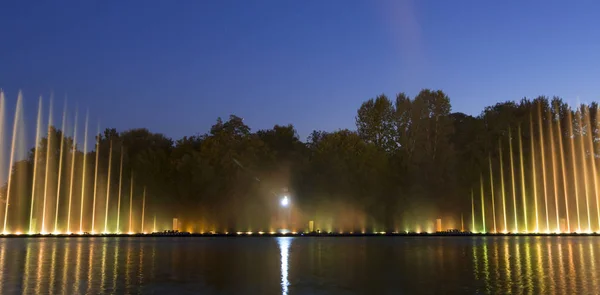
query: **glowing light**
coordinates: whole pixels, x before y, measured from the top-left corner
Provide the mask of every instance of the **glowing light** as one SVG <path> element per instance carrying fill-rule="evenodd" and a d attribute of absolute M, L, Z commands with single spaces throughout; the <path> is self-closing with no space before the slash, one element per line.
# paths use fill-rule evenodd
<path fill-rule="evenodd" d="M 22 235 L 22 232 L 18 231 L 14 234 L 18 235 Z M 6 232 L 5 234 L 7 234 Z"/>
<path fill-rule="evenodd" d="M 289 204 L 289 200 L 288 196 L 284 196 L 281 200 L 281 202 L 280 202 L 282 207 L 287 207 Z"/>
<path fill-rule="evenodd" d="M 271 235 L 273 235 L 277 233 L 272 231 L 268 233 Z"/>
<path fill-rule="evenodd" d="M 128 232 L 129 235 L 133 235 L 135 233 L 133 232 Z"/>
<path fill-rule="evenodd" d="M 265 233 L 263 231 L 259 231 L 258 233 L 259 235 L 263 235 Z"/>
<path fill-rule="evenodd" d="M 251 231 L 246 232 L 247 235 L 251 235 L 254 233 Z"/>
<path fill-rule="evenodd" d="M 237 235 L 241 235 L 243 233 L 241 232 L 236 232 Z"/>

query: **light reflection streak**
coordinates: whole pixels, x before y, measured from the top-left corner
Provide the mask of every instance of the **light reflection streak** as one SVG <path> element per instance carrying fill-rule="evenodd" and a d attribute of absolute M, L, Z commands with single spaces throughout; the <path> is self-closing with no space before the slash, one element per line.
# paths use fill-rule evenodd
<path fill-rule="evenodd" d="M 289 256 L 289 249 L 291 245 L 293 237 L 279 237 L 277 240 L 280 249 L 281 263 L 281 286 L 283 295 L 288 295 L 289 280 L 288 282 Z"/>
<path fill-rule="evenodd" d="M 590 256 L 589 259 L 591 265 L 591 269 L 594 271 L 591 271 L 592 281 L 592 286 L 593 290 L 598 290 L 598 279 L 596 271 L 595 257 L 594 252 L 594 245 L 593 247 L 592 243 L 589 243 Z"/>
<path fill-rule="evenodd" d="M 45 250 L 45 242 L 46 241 L 42 240 L 38 248 L 37 259 L 37 268 L 35 289 L 34 293 L 39 294 L 41 293 L 41 288 L 42 278 L 44 277 L 44 273 L 42 268 L 43 264 L 43 257 Z"/>
<path fill-rule="evenodd" d="M 572 243 L 570 241 L 568 244 L 568 258 L 569 264 L 568 271 L 570 279 L 569 282 L 569 290 L 573 290 L 576 286 L 575 277 L 575 268 L 574 264 L 573 255 Z"/>
<path fill-rule="evenodd" d="M 563 264 L 564 259 L 562 247 L 562 243 L 558 243 L 558 255 L 559 271 L 560 283 L 559 285 L 561 294 L 566 294 L 566 288 L 565 290 L 566 284 L 565 269 L 564 262 Z"/>
<path fill-rule="evenodd" d="M 4 270 L 5 262 L 5 257 L 6 245 L 5 241 L 2 241 L 0 252 L 0 294 L 4 294 L 4 279 L 5 268 Z"/>
<path fill-rule="evenodd" d="M 542 258 L 541 253 L 541 242 L 538 237 L 538 239 L 536 239 L 536 261 L 537 269 L 536 273 L 537 273 L 536 277 L 538 278 L 539 293 L 542 294 L 546 293 L 546 286 L 544 281 L 545 275 L 544 267 Z"/>
<path fill-rule="evenodd" d="M 55 285 L 56 277 L 56 249 L 57 245 L 56 244 L 56 240 L 52 240 L 52 252 L 51 257 L 50 272 L 50 276 L 49 287 L 48 289 L 50 293 L 55 293 L 54 289 Z"/>
<path fill-rule="evenodd" d="M 30 264 L 31 246 L 27 245 L 26 249 L 25 264 L 23 280 L 23 294 L 29 294 L 28 288 L 29 290 L 30 270 Z"/>
<path fill-rule="evenodd" d="M 81 246 L 81 241 L 77 241 L 76 259 L 75 280 L 74 289 L 75 287 L 74 294 L 80 294 L 81 277 L 81 250 L 82 244 Z"/>
<path fill-rule="evenodd" d="M 105 290 L 106 286 L 106 257 L 107 245 L 107 241 L 103 240 L 102 243 L 101 265 L 101 282 L 100 287 L 101 285 L 101 290 Z"/>
<path fill-rule="evenodd" d="M 556 284 L 554 279 L 554 270 L 553 261 L 552 250 L 550 242 L 546 240 L 547 251 L 548 255 L 547 262 L 548 260 L 548 274 L 549 280 L 547 280 L 549 284 L 550 293 L 555 294 L 556 294 Z"/>
<path fill-rule="evenodd" d="M 578 243 L 579 259 L 579 264 L 580 268 L 578 272 L 580 274 L 579 279 L 583 282 L 588 282 L 588 270 L 586 267 L 586 260 L 583 255 L 583 245 L 580 243 Z M 588 284 L 581 284 L 579 285 L 583 287 L 583 289 L 576 289 L 572 290 L 574 295 L 575 294 L 592 294 L 593 292 L 587 288 Z"/>
<path fill-rule="evenodd" d="M 528 294 L 533 294 L 533 286 L 534 288 L 532 277 L 532 266 L 531 255 L 530 240 L 529 238 L 525 244 L 525 273 L 526 281 L 527 285 L 525 290 L 526 290 Z"/>

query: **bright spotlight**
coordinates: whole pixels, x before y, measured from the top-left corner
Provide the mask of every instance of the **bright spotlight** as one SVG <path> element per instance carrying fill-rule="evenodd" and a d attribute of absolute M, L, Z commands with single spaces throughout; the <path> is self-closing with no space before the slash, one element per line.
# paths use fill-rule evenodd
<path fill-rule="evenodd" d="M 281 200 L 281 202 L 280 202 L 282 207 L 287 207 L 289 204 L 289 200 L 288 196 L 284 196 Z"/>
<path fill-rule="evenodd" d="M 19 232 L 14 233 L 17 235 L 21 235 L 22 233 L 18 231 Z"/>

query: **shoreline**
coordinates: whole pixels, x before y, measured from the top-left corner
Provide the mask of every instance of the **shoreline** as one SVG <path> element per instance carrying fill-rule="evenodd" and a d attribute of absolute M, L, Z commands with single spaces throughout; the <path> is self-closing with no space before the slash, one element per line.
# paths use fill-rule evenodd
<path fill-rule="evenodd" d="M 186 232 L 168 233 L 159 232 L 155 233 L 130 233 L 88 234 L 12 234 L 0 235 L 0 239 L 7 238 L 115 238 L 138 237 L 148 238 L 185 237 L 195 237 L 208 238 L 212 237 L 225 238 L 241 238 L 248 237 L 259 238 L 282 237 L 329 237 L 333 238 L 356 237 L 593 237 L 600 236 L 600 233 L 483 233 L 455 232 L 449 233 L 445 232 L 431 233 L 339 233 L 305 233 L 301 232 L 293 233 L 270 233 L 248 232 L 222 233 L 190 233 Z"/>

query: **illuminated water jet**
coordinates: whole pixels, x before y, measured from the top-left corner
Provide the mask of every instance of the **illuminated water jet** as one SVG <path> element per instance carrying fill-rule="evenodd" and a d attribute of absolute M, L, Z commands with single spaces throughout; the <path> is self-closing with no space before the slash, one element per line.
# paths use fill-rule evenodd
<path fill-rule="evenodd" d="M 132 206 L 133 188 L 133 172 L 131 172 L 130 191 L 129 211 L 129 232 L 132 232 Z"/>
<path fill-rule="evenodd" d="M 4 220 L 3 229 L 3 233 L 7 233 L 8 207 L 10 203 L 11 190 L 12 186 L 12 168 L 14 161 L 15 149 L 17 137 L 17 127 L 20 117 L 22 110 L 22 93 L 19 91 L 16 105 L 13 125 L 11 144 L 11 148 L 9 161 L 8 172 L 7 191 L 6 195 L 5 206 Z M 0 99 L 4 105 L 4 95 L 0 90 Z"/>
<path fill-rule="evenodd" d="M 587 214 L 588 224 L 587 232 L 591 232 L 591 220 L 590 216 L 589 197 L 588 182 L 588 178 L 587 161 L 585 160 L 586 156 L 583 137 L 584 137 L 583 130 L 582 121 L 581 117 L 584 114 L 580 113 L 576 115 L 576 121 L 580 129 L 579 139 L 580 153 L 581 159 L 583 163 L 584 185 L 584 192 L 586 203 Z"/>
<path fill-rule="evenodd" d="M 123 145 L 121 145 L 120 165 L 119 172 L 119 181 L 118 196 L 117 215 L 117 221 L 116 232 L 119 233 L 120 231 L 120 211 L 121 203 L 122 183 L 123 161 L 123 156 L 124 152 L 123 149 Z"/>
<path fill-rule="evenodd" d="M 95 163 L 94 182 L 93 195 L 92 216 L 92 223 L 91 230 L 93 234 L 95 231 L 95 226 L 94 228 L 95 220 L 96 205 L 97 187 L 97 181 L 99 161 L 99 155 L 100 139 L 99 124 L 98 124 L 96 136 L 96 148 Z"/>
<path fill-rule="evenodd" d="M 493 171 L 492 166 L 491 155 L 488 156 L 489 161 L 490 179 L 490 185 L 492 202 L 492 206 L 493 224 L 493 233 L 497 233 L 496 217 L 495 208 L 494 186 L 493 177 Z"/>
<path fill-rule="evenodd" d="M 518 222 L 517 207 L 516 193 L 515 174 L 514 168 L 513 149 L 513 140 L 511 128 L 509 128 L 509 150 L 510 166 L 511 172 L 512 194 L 513 198 L 514 220 L 514 231 L 515 233 L 519 232 Z"/>
<path fill-rule="evenodd" d="M 50 155 L 52 131 L 52 108 L 53 102 L 52 97 L 50 98 L 49 107 L 48 123 L 47 127 L 48 131 L 47 130 L 46 151 L 45 167 L 44 174 L 45 172 L 44 187 L 43 203 L 42 218 L 42 222 L 41 233 L 45 233 L 46 202 L 47 200 L 48 183 L 50 160 Z"/>
<path fill-rule="evenodd" d="M 484 195 L 484 191 L 483 176 L 484 175 L 480 174 L 480 190 L 481 200 L 482 218 L 482 230 L 481 232 L 485 234 L 486 233 L 485 220 L 485 208 Z"/>
<path fill-rule="evenodd" d="M 106 199 L 105 213 L 104 232 L 107 232 L 108 218 L 109 207 L 110 189 L 112 160 L 112 154 L 113 142 L 111 138 L 110 143 L 109 152 L 109 156 L 107 178 Z"/>
<path fill-rule="evenodd" d="M 598 217 L 599 227 L 600 225 L 600 211 L 598 211 L 598 184 L 596 167 L 595 152 L 593 142 L 593 132 L 590 117 L 590 109 L 586 105 L 585 120 L 585 124 L 587 127 L 587 132 L 586 137 L 588 142 L 590 154 L 590 160 L 592 168 L 594 189 L 594 194 L 596 201 Z M 591 231 L 591 224 L 590 229 Z"/>
<path fill-rule="evenodd" d="M 567 230 L 569 233 L 571 232 L 569 212 L 568 192 L 567 185 L 566 167 L 565 162 L 562 132 L 561 119 L 559 110 L 557 105 L 556 108 L 556 113 L 560 115 L 557 121 L 558 134 L 559 148 L 560 149 L 559 153 L 561 160 L 561 166 L 563 186 L 563 191 L 565 202 L 565 210 L 566 214 Z"/>
<path fill-rule="evenodd" d="M 526 189 L 525 180 L 524 164 L 523 155 L 522 137 L 521 130 L 521 124 L 518 125 L 519 143 L 519 153 L 521 184 L 521 189 L 523 205 L 524 220 L 525 228 L 525 232 L 529 232 L 528 226 L 527 207 Z"/>
<path fill-rule="evenodd" d="M 500 170 L 500 175 L 501 181 L 500 179 L 501 189 L 502 205 L 503 211 L 504 231 L 504 233 L 508 232 L 507 221 L 506 210 L 505 189 L 504 178 L 503 159 L 503 155 L 502 150 L 501 141 L 499 141 L 499 150 Z"/>
<path fill-rule="evenodd" d="M 30 214 L 29 229 L 29 234 L 33 233 L 33 216 L 35 196 L 36 180 L 37 173 L 38 155 L 39 154 L 38 149 L 38 144 L 40 139 L 40 135 L 42 110 L 42 99 L 40 96 L 38 106 L 38 114 L 36 128 L 35 146 L 34 151 L 34 165 L 32 185 L 31 204 Z"/>
<path fill-rule="evenodd" d="M 536 166 L 535 155 L 535 146 L 534 141 L 533 122 L 532 115 L 530 112 L 530 135 L 531 151 L 532 157 L 531 155 L 532 163 L 532 171 L 533 187 L 534 199 L 535 219 L 536 223 L 535 232 L 539 232 L 539 218 L 537 186 Z"/>
<path fill-rule="evenodd" d="M 552 115 L 549 109 L 547 114 L 548 120 L 549 133 L 551 150 L 551 159 L 553 179 L 553 186 L 554 196 L 556 215 L 556 233 L 561 232 L 560 227 L 560 223 L 558 199 L 558 181 L 557 172 L 556 155 L 554 137 L 553 125 Z"/>
<path fill-rule="evenodd" d="M 144 230 L 144 225 L 145 207 L 145 203 L 146 191 L 146 187 L 144 186 L 143 190 L 143 194 L 142 211 L 141 227 L 141 231 L 143 234 Z"/>
<path fill-rule="evenodd" d="M 471 188 L 471 196 L 472 218 L 472 232 L 476 232 L 475 219 L 475 211 L 474 198 L 473 191 Z"/>
<path fill-rule="evenodd" d="M 542 169 L 543 188 L 546 219 L 546 233 L 550 233 L 549 214 L 548 208 L 547 189 L 547 182 L 546 171 L 545 158 L 544 135 L 542 119 L 541 103 L 538 103 L 538 124 L 540 140 L 540 145 Z"/>
<path fill-rule="evenodd" d="M 52 232 L 58 232 L 58 221 L 60 201 L 61 180 L 62 172 L 62 167 L 64 146 L 64 142 L 65 136 L 64 136 L 66 125 L 66 117 L 67 105 L 65 100 L 63 108 L 63 111 L 61 127 L 61 134 L 60 138 L 61 142 L 59 148 L 59 164 L 57 180 L 56 204 L 55 212 L 54 231 Z"/>
<path fill-rule="evenodd" d="M 575 137 L 573 130 L 572 122 L 572 118 L 571 111 L 568 112 L 569 131 L 571 155 L 572 159 L 573 180 L 575 196 L 576 205 L 577 219 L 577 232 L 581 232 L 581 225 L 580 212 L 579 201 L 578 182 L 577 167 L 576 160 Z"/>
<path fill-rule="evenodd" d="M 81 198 L 80 207 L 81 205 L 80 214 L 80 225 L 79 232 L 82 233 L 83 231 L 83 223 L 84 205 L 85 191 L 86 169 L 86 165 L 87 141 L 88 125 L 89 115 L 89 111 L 86 111 L 86 114 L 84 130 L 84 143 L 83 158 L 83 162 L 81 188 Z"/>
<path fill-rule="evenodd" d="M 71 166 L 69 186 L 69 194 L 67 222 L 67 233 L 71 233 L 70 229 L 71 219 L 71 214 L 72 200 L 74 184 L 74 177 L 76 157 L 77 128 L 78 118 L 78 111 L 76 110 L 75 114 L 74 125 L 73 136 L 73 140 L 71 148 L 72 149 Z"/>

